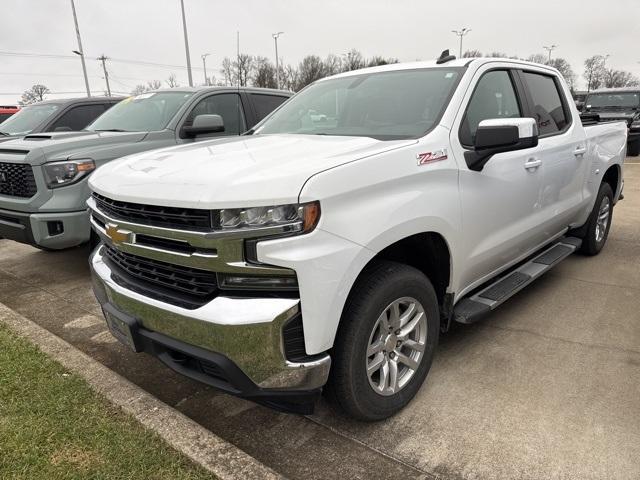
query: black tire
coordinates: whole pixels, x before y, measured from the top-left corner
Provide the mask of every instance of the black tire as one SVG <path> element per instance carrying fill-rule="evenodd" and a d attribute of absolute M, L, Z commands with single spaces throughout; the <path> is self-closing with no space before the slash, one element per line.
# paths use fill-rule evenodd
<path fill-rule="evenodd" d="M 432 284 L 422 272 L 410 266 L 388 261 L 379 261 L 369 266 L 361 275 L 353 289 L 345 306 L 332 354 L 332 366 L 326 392 L 329 400 L 354 418 L 365 421 L 376 421 L 392 416 L 408 404 L 418 391 L 429 371 L 438 341 L 439 331 L 439 310 L 437 298 Z M 367 349 L 379 317 L 393 301 L 408 297 L 417 300 L 423 308 L 426 319 L 426 336 L 424 348 L 417 367 L 406 383 L 395 393 L 384 396 L 374 390 L 367 374 Z M 387 354 L 385 349 L 384 355 L 394 359 L 394 352 Z"/>
<path fill-rule="evenodd" d="M 580 252 L 586 255 L 593 256 L 599 254 L 607 240 L 613 216 L 613 193 L 609 184 L 603 182 L 600 187 L 594 207 L 583 231 L 582 240 L 583 240 Z M 602 229 L 598 224 L 598 219 L 601 209 L 605 201 L 608 201 L 609 209 L 609 213 L 606 225 L 604 229 L 604 234 L 601 233 Z"/>
<path fill-rule="evenodd" d="M 640 155 L 640 139 L 636 139 L 635 141 L 629 143 L 627 149 L 627 155 L 630 156 L 636 156 Z"/>

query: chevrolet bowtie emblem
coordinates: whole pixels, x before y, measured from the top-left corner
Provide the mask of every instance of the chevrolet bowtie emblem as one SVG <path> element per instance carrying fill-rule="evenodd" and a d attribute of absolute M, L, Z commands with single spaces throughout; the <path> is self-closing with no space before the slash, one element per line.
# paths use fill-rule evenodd
<path fill-rule="evenodd" d="M 107 236 L 111 239 L 113 243 L 118 244 L 130 241 L 131 234 L 132 232 L 125 230 L 118 229 L 118 225 L 109 222 L 106 226 L 106 232 Z"/>

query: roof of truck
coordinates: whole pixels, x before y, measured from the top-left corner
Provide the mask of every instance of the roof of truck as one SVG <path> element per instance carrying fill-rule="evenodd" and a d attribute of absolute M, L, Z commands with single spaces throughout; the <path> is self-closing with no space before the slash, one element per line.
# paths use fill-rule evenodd
<path fill-rule="evenodd" d="M 607 88 L 603 88 L 591 91 L 590 94 L 599 93 L 640 93 L 640 86 L 636 86 L 634 87 L 629 87 Z"/>
<path fill-rule="evenodd" d="M 67 105 L 77 103 L 102 103 L 106 101 L 118 101 L 123 99 L 126 97 L 118 96 L 107 97 L 105 96 L 95 96 L 91 97 L 83 97 L 69 98 L 53 99 L 41 101 L 36 103 L 24 106 L 48 104 L 63 105 Z"/>
<path fill-rule="evenodd" d="M 274 94 L 291 96 L 293 93 L 286 90 L 252 87 L 221 86 L 207 87 L 204 86 L 200 87 L 181 87 L 158 89 L 143 93 L 173 92 L 182 92 L 189 93 L 209 91 L 230 90 L 230 89 L 244 91 L 259 93 L 272 93 Z"/>
<path fill-rule="evenodd" d="M 499 63 L 505 63 L 538 68 L 543 69 L 559 74 L 555 68 L 546 65 L 515 59 L 499 57 L 478 57 L 474 58 L 466 58 L 456 59 L 440 63 L 435 60 L 398 63 L 389 64 L 371 67 L 340 73 L 327 78 L 336 78 L 371 73 L 417 69 L 432 68 L 458 68 L 470 66 L 474 64 Z"/>

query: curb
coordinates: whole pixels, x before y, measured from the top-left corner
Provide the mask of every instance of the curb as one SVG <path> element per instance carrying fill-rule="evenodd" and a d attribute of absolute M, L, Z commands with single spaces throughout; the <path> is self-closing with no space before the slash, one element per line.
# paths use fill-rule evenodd
<path fill-rule="evenodd" d="M 88 356 L 52 333 L 0 303 L 0 321 L 16 333 L 38 346 L 41 351 L 87 381 L 91 388 L 130 415 L 148 429 L 156 433 L 171 446 L 222 480 L 275 480 L 284 478 L 243 451 L 209 431 L 200 425 Z"/>

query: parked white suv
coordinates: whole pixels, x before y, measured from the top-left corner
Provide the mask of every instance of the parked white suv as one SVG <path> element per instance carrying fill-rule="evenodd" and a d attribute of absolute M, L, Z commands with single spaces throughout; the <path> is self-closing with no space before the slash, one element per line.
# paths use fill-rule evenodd
<path fill-rule="evenodd" d="M 383 419 L 397 412 L 411 400 L 427 376 L 440 335 L 453 322 L 475 322 L 575 250 L 597 255 L 606 241 L 614 205 L 621 196 L 627 125 L 613 122 L 583 127 L 567 86 L 556 70 L 536 64 L 502 59 L 457 60 L 444 54 L 438 61 L 390 65 L 345 73 L 318 81 L 292 98 L 245 136 L 171 148 L 131 156 L 104 166 L 90 178 L 92 225 L 104 241 L 91 258 L 95 290 L 113 334 L 134 349 L 155 355 L 172 369 L 224 391 L 288 411 L 309 413 L 325 382 L 332 398 L 352 416 L 365 420 Z"/>

